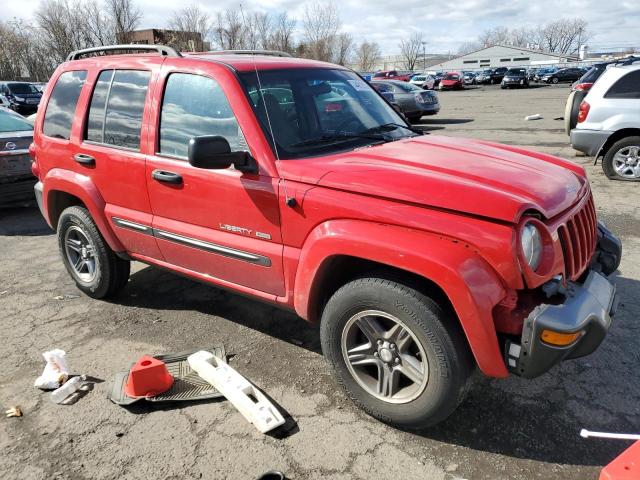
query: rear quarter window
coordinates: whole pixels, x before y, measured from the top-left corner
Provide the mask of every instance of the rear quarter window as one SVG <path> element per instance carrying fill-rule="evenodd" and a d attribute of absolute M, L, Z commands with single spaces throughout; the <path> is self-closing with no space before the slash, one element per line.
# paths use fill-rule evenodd
<path fill-rule="evenodd" d="M 55 138 L 69 140 L 71 129 L 79 97 L 87 75 L 87 71 L 69 71 L 61 74 L 56 83 L 53 90 L 46 109 L 43 130 L 44 135 Z"/>
<path fill-rule="evenodd" d="M 610 88 L 605 95 L 605 98 L 620 99 L 640 99 L 640 70 L 636 70 L 628 73 L 621 78 L 612 86 Z"/>

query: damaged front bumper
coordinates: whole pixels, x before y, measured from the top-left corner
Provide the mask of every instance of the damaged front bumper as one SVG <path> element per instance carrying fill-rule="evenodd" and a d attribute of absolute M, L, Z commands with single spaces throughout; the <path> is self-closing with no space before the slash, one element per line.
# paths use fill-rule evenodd
<path fill-rule="evenodd" d="M 542 304 L 533 309 L 524 322 L 520 343 L 508 340 L 505 346 L 505 358 L 508 369 L 514 374 L 527 378 L 534 378 L 544 373 L 563 360 L 585 356 L 593 352 L 604 339 L 611 323 L 611 319 L 617 307 L 616 286 L 604 276 L 617 268 L 621 254 L 621 246 L 619 240 L 602 224 L 598 224 L 599 240 L 592 268 L 587 274 L 583 283 L 569 282 L 563 292 L 566 301 L 559 304 Z M 560 343 L 553 339 L 563 339 Z M 604 259 L 604 264 L 598 263 Z"/>

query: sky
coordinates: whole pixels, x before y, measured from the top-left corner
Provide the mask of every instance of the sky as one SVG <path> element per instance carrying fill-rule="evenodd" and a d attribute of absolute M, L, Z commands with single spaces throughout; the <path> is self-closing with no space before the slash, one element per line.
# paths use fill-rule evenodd
<path fill-rule="evenodd" d="M 359 42 L 365 40 L 378 42 L 384 55 L 399 54 L 399 41 L 414 31 L 422 32 L 427 42 L 426 49 L 428 53 L 455 53 L 461 44 L 474 41 L 481 32 L 489 28 L 500 26 L 513 28 L 532 27 L 565 17 L 583 17 L 588 23 L 592 37 L 588 43 L 592 51 L 633 46 L 640 47 L 640 3 L 636 0 L 567 0 L 563 1 L 543 0 L 445 0 L 441 1 L 403 0 L 396 2 L 388 0 L 335 0 L 343 30 L 349 33 Z M 219 0 L 213 2 L 154 0 L 134 0 L 144 13 L 141 28 L 166 27 L 172 10 L 195 2 L 211 14 L 226 8 L 238 8 L 238 0 Z M 305 1 L 295 0 L 244 0 L 242 4 L 245 12 L 256 10 L 278 13 L 284 11 L 298 20 L 298 30 L 301 26 Z M 27 19 L 31 18 L 41 0 L 4 1 L 2 19 L 15 17 Z"/>

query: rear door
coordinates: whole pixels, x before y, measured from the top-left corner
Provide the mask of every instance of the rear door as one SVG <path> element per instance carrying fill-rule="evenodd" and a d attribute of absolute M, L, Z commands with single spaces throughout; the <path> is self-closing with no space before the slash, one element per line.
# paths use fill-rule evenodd
<path fill-rule="evenodd" d="M 77 163 L 77 168 L 84 174 L 89 175 L 105 200 L 105 214 L 127 251 L 155 258 L 162 258 L 152 232 L 152 217 L 150 203 L 146 192 L 145 155 L 140 151 L 147 134 L 142 122 L 149 113 L 150 86 L 161 65 L 162 58 L 128 59 L 126 67 L 106 65 L 97 71 L 92 72 L 91 79 L 93 86 L 86 111 L 81 140 L 73 157 Z"/>
<path fill-rule="evenodd" d="M 238 103 L 246 100 L 237 85 L 237 79 L 226 71 L 218 73 L 198 71 L 198 74 L 168 67 L 163 69 L 154 101 L 159 108 L 152 122 L 155 135 L 149 142 L 146 175 L 149 196 L 153 213 L 153 229 L 160 249 L 167 263 L 208 277 L 215 281 L 273 295 L 284 295 L 284 285 L 280 223 L 277 195 L 278 182 L 261 168 L 257 174 L 239 172 L 232 167 L 220 170 L 206 170 L 193 167 L 187 162 L 188 143 L 191 138 L 204 135 L 218 135 L 226 138 L 233 150 L 249 150 L 243 130 L 234 111 Z"/>

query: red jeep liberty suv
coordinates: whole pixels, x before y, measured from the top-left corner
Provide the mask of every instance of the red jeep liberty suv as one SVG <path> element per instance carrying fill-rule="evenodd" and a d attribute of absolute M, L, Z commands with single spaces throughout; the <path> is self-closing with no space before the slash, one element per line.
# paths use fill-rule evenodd
<path fill-rule="evenodd" d="M 606 335 L 616 303 L 615 287 L 606 277 L 618 268 L 622 245 L 598 220 L 584 168 L 556 157 L 489 142 L 424 135 L 411 128 L 379 94 L 351 70 L 336 65 L 273 54 L 220 53 L 182 54 L 166 46 L 128 45 L 76 51 L 52 74 L 37 117 L 31 151 L 39 207 L 50 226 L 56 230 L 63 263 L 81 291 L 96 299 L 115 295 L 127 284 L 131 259 L 157 266 L 293 310 L 306 321 L 320 322 L 323 353 L 348 395 L 371 416 L 404 428 L 421 428 L 443 420 L 462 402 L 471 373 L 477 366 L 488 377 L 537 377 L 563 360 L 587 355 L 596 349 Z"/>

